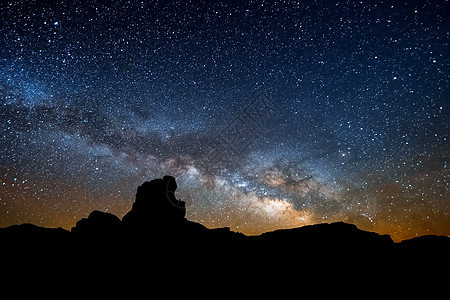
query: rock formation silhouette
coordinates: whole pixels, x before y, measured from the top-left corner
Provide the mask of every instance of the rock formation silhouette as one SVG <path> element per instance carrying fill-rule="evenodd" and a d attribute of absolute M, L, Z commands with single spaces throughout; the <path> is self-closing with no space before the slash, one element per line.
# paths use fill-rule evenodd
<path fill-rule="evenodd" d="M 186 213 L 185 202 L 178 199 L 175 196 L 177 185 L 175 178 L 171 176 L 164 176 L 163 178 L 151 180 L 144 183 L 138 187 L 135 200 L 130 211 L 121 220 L 116 216 L 107 212 L 94 211 L 86 218 L 81 219 L 71 231 L 81 237 L 89 237 L 114 236 L 119 239 L 127 238 L 127 239 L 151 241 L 154 243 L 172 243 L 194 242 L 198 243 L 205 242 L 228 242 L 238 240 L 244 237 L 242 233 L 233 232 L 228 228 L 223 228 L 209 229 L 199 223 L 190 221 L 186 219 Z"/>
<path fill-rule="evenodd" d="M 174 177 L 170 176 L 165 176 L 161 179 L 155 179 L 149 182 L 146 182 L 137 188 L 136 199 L 131 210 L 122 218 L 123 224 L 128 230 L 145 230 L 150 231 L 172 229 L 178 229 L 184 226 L 187 220 L 185 218 L 186 213 L 185 202 L 177 199 L 174 196 L 177 185 Z"/>

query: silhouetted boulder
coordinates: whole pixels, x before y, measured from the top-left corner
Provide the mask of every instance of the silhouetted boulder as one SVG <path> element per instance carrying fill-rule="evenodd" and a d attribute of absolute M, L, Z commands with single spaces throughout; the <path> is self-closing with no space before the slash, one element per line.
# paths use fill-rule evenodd
<path fill-rule="evenodd" d="M 94 210 L 88 217 L 82 219 L 77 222 L 75 227 L 72 228 L 71 232 L 75 233 L 92 234 L 110 234 L 119 233 L 122 228 L 121 220 L 116 216 L 110 213 Z"/>

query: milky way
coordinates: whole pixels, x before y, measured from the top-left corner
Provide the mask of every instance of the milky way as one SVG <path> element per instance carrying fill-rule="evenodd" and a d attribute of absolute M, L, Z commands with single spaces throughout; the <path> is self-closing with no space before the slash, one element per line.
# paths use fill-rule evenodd
<path fill-rule="evenodd" d="M 89 1 L 62 1 L 3 1 L 0 5 L 0 123 L 0 226 L 28 222 L 43 226 L 69 228 L 94 209 L 111 212 L 121 217 L 131 208 L 137 186 L 148 180 L 170 174 L 178 179 L 177 197 L 187 202 L 187 218 L 210 227 L 224 226 L 248 234 L 325 222 L 347 221 L 363 229 L 389 234 L 397 240 L 424 234 L 450 234 L 450 202 L 448 163 L 450 159 L 449 77 L 450 5 L 447 1 Z"/>

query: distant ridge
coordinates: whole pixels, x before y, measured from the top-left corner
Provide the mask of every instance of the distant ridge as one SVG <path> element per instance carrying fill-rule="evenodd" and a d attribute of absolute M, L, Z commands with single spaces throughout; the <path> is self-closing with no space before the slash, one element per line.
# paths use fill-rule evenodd
<path fill-rule="evenodd" d="M 2 237 L 1 235 L 6 235 L 6 234 L 10 235 L 14 234 L 21 235 L 47 234 L 69 234 L 70 232 L 60 227 L 56 228 L 51 228 L 41 227 L 33 224 L 27 223 L 23 223 L 25 224 L 16 225 L 12 225 L 8 227 L 4 228 L 0 228 L 0 238 Z"/>

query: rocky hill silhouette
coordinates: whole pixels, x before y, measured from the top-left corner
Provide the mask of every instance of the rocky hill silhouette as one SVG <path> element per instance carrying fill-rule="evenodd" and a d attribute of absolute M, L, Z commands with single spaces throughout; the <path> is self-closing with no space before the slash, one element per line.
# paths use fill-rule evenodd
<path fill-rule="evenodd" d="M 110 213 L 95 210 L 86 218 L 80 219 L 70 231 L 59 228 L 44 228 L 29 224 L 15 225 L 0 229 L 0 236 L 2 251 L 6 251 L 10 257 L 26 257 L 31 260 L 42 260 L 65 261 L 69 258 L 73 261 L 95 260 L 99 257 L 126 264 L 135 259 L 134 264 L 140 264 L 154 260 L 191 262 L 202 260 L 226 265 L 232 262 L 251 263 L 258 264 L 262 261 L 276 265 L 280 259 L 289 257 L 290 264 L 297 264 L 338 261 L 343 262 L 350 259 L 356 262 L 363 261 L 375 264 L 381 260 L 393 262 L 399 259 L 405 259 L 419 255 L 428 255 L 434 259 L 445 257 L 450 249 L 450 238 L 442 236 L 427 236 L 416 238 L 395 244 L 389 235 L 383 235 L 358 229 L 355 225 L 340 222 L 319 224 L 290 229 L 277 230 L 256 236 L 248 236 L 223 228 L 210 229 L 199 223 L 187 220 L 185 203 L 176 198 L 175 193 L 177 186 L 175 178 L 170 175 L 144 183 L 138 187 L 135 201 L 130 211 L 121 219 Z"/>

